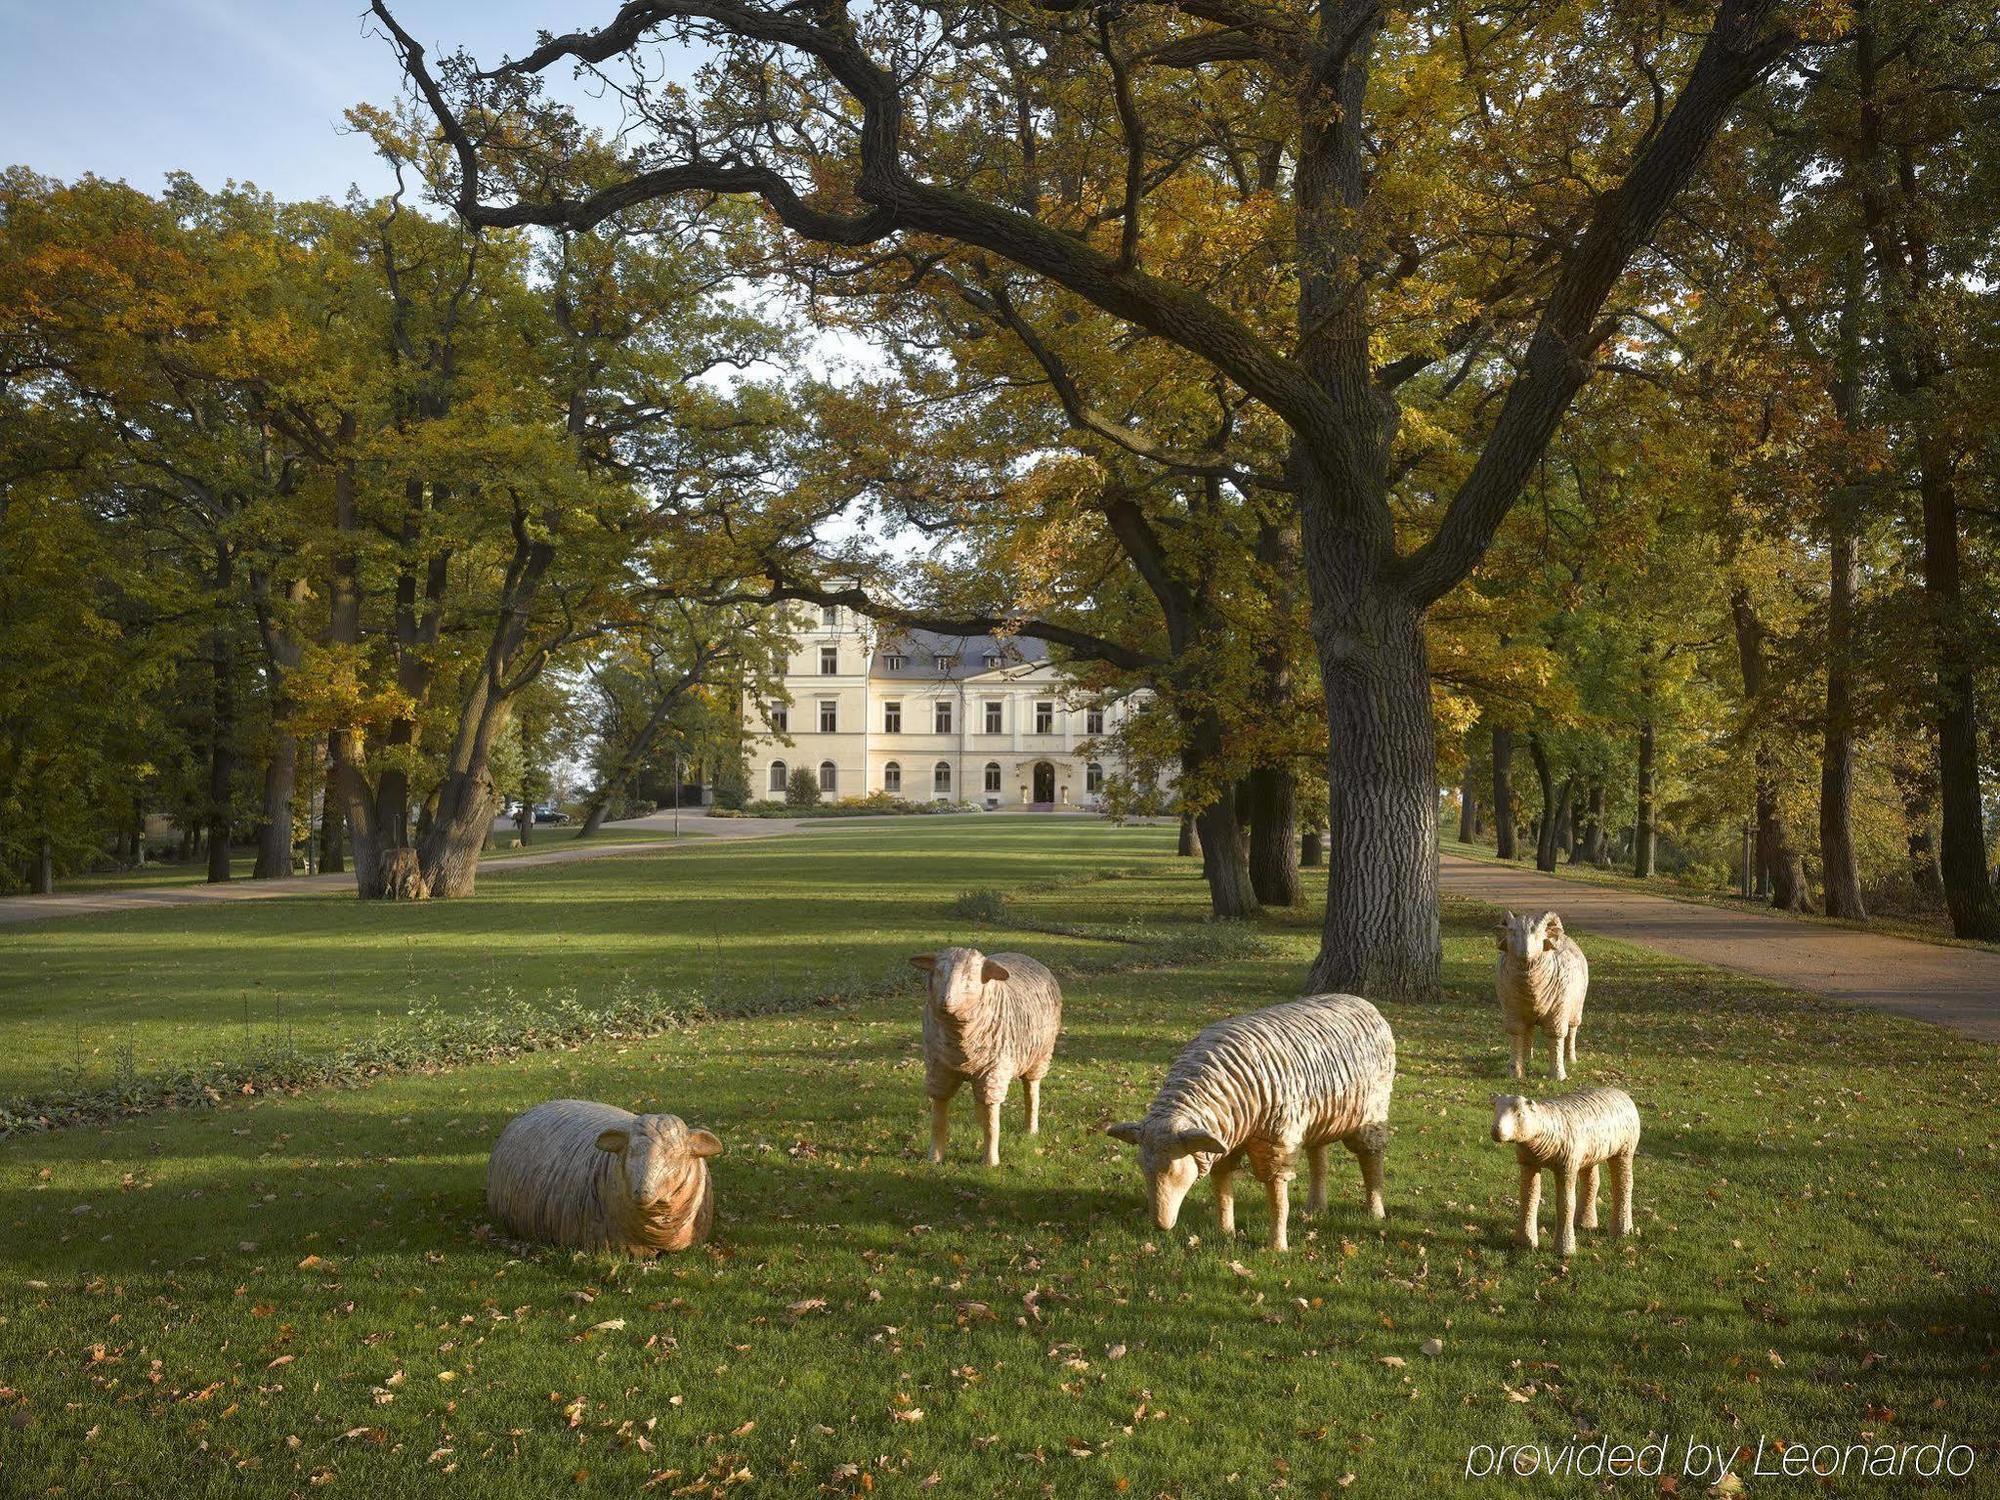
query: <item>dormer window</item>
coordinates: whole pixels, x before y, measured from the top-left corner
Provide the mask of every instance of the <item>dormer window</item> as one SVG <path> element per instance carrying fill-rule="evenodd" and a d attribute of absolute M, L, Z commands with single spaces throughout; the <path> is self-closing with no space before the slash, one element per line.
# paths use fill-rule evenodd
<path fill-rule="evenodd" d="M 999 668 L 1002 662 L 1001 656 L 996 653 L 986 653 L 983 659 L 985 669 L 991 671 Z"/>
<path fill-rule="evenodd" d="M 884 655 L 883 660 L 886 669 L 893 672 L 903 670 L 907 665 L 908 658 L 905 654 L 891 652 Z"/>
<path fill-rule="evenodd" d="M 955 658 L 948 654 L 936 654 L 934 658 L 934 669 L 939 673 L 949 673 L 955 662 Z"/>

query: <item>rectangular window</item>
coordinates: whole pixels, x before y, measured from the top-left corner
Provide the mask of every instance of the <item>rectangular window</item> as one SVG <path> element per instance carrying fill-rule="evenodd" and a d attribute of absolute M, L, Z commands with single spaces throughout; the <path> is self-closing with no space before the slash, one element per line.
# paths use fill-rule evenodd
<path fill-rule="evenodd" d="M 892 701 L 884 703 L 884 731 L 891 734 L 900 733 L 902 728 L 902 716 L 900 702 Z"/>
<path fill-rule="evenodd" d="M 821 700 L 819 707 L 819 729 L 821 733 L 837 733 L 837 700 Z"/>
<path fill-rule="evenodd" d="M 953 728 L 952 704 L 946 700 L 937 700 L 934 705 L 934 732 L 941 734 L 950 734 Z"/>
<path fill-rule="evenodd" d="M 838 647 L 826 646 L 820 649 L 820 675 L 836 675 L 838 671 Z"/>
<path fill-rule="evenodd" d="M 883 658 L 886 669 L 893 672 L 903 670 L 907 664 L 907 657 L 899 653 L 886 653 Z"/>
<path fill-rule="evenodd" d="M 1086 713 L 1086 734 L 1092 736 L 1102 735 L 1105 731 L 1105 710 L 1100 707 L 1090 707 Z"/>
<path fill-rule="evenodd" d="M 947 674 L 951 669 L 955 660 L 952 656 L 944 654 L 934 655 L 934 669 L 941 674 Z"/>
<path fill-rule="evenodd" d="M 991 735 L 1002 734 L 1003 708 L 1000 701 L 987 701 L 984 705 L 984 732 Z"/>
<path fill-rule="evenodd" d="M 1055 709 L 1053 702 L 1043 701 L 1035 704 L 1035 733 L 1042 735 L 1052 734 L 1054 730 Z"/>
<path fill-rule="evenodd" d="M 767 721 L 774 733 L 783 734 L 788 732 L 788 709 L 785 704 L 774 702 L 768 706 Z"/>
<path fill-rule="evenodd" d="M 984 768 L 984 790 L 990 794 L 998 794 L 1002 789 L 1002 771 L 999 763 L 989 762 Z"/>
<path fill-rule="evenodd" d="M 822 625 L 826 627 L 837 628 L 839 624 L 840 616 L 839 606 L 827 605 L 822 607 Z"/>
<path fill-rule="evenodd" d="M 884 767 L 884 792 L 893 795 L 900 795 L 902 788 L 901 769 L 899 763 L 891 762 Z"/>
<path fill-rule="evenodd" d="M 1093 762 L 1086 766 L 1086 791 L 1093 795 L 1101 794 L 1104 789 L 1104 771 L 1101 764 Z"/>
<path fill-rule="evenodd" d="M 986 653 L 982 659 L 986 670 L 996 670 L 1001 664 L 1001 657 L 995 653 Z"/>

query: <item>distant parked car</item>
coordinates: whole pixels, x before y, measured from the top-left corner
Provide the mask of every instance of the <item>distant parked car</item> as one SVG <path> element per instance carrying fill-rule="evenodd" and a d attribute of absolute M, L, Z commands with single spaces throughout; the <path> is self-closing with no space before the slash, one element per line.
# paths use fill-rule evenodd
<path fill-rule="evenodd" d="M 572 821 L 570 815 L 558 809 L 544 807 L 535 809 L 534 820 L 535 824 L 566 825 Z"/>

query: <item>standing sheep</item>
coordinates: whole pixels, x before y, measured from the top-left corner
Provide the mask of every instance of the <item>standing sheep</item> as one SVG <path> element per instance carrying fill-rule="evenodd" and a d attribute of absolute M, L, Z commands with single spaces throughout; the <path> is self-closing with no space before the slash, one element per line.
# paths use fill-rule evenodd
<path fill-rule="evenodd" d="M 1280 1252 L 1288 1247 L 1289 1186 L 1301 1148 L 1308 1156 L 1311 1180 L 1307 1212 L 1317 1214 L 1326 1204 L 1326 1146 L 1338 1140 L 1359 1159 L 1369 1214 L 1383 1218 L 1383 1168 L 1388 1138 L 1387 1117 L 1395 1070 L 1395 1043 L 1389 1026 L 1371 1003 L 1350 995 L 1323 993 L 1212 1023 L 1179 1054 L 1144 1120 L 1108 1126 L 1107 1134 L 1137 1147 L 1155 1224 L 1164 1231 L 1174 1228 L 1184 1197 L 1201 1175 L 1213 1175 L 1222 1233 L 1235 1234 L 1232 1173 L 1247 1159 L 1254 1176 L 1265 1186 L 1270 1208 L 1269 1246 Z"/>
<path fill-rule="evenodd" d="M 1511 1049 L 1513 1078 L 1525 1078 L 1536 1028 L 1543 1031 L 1551 1048 L 1552 1076 L 1558 1081 L 1567 1080 L 1566 1064 L 1573 1066 L 1589 977 L 1587 959 L 1578 945 L 1566 935 L 1560 917 L 1552 911 L 1533 918 L 1508 912 L 1496 926 L 1496 944 L 1501 952 L 1496 971 L 1496 988 Z"/>
<path fill-rule="evenodd" d="M 670 1114 L 637 1115 L 607 1104 L 565 1098 L 538 1105 L 508 1122 L 492 1151 L 487 1172 L 487 1205 L 504 1228 L 520 1238 L 577 1249 L 623 1251 L 642 1257 L 686 1249 L 707 1240 L 714 1216 L 714 1195 L 706 1160 L 724 1150 L 719 1138 Z"/>
<path fill-rule="evenodd" d="M 984 1163 L 997 1167 L 1000 1112 L 1007 1090 L 1017 1077 L 1025 1082 L 1027 1133 L 1038 1134 L 1041 1082 L 1050 1068 L 1061 1023 L 1062 997 L 1054 976 L 1040 962 L 1016 952 L 987 956 L 972 948 L 951 947 L 909 961 L 928 975 L 923 1031 L 926 1066 L 925 1088 L 932 1105 L 932 1163 L 942 1163 L 949 1134 L 949 1103 L 964 1083 L 970 1082 L 984 1115 Z"/>
<path fill-rule="evenodd" d="M 1566 1258 L 1574 1252 L 1576 1228 L 1596 1229 L 1600 1163 L 1610 1163 L 1613 1198 L 1613 1234 L 1621 1237 L 1633 1231 L 1633 1162 L 1640 1136 L 1640 1120 L 1634 1101 L 1622 1090 L 1606 1087 L 1587 1089 L 1541 1101 L 1513 1095 L 1494 1095 L 1493 1140 L 1515 1145 L 1520 1171 L 1520 1222 L 1516 1241 L 1530 1249 L 1538 1246 L 1538 1215 L 1542 1171 L 1554 1170 L 1558 1179 L 1557 1254 Z"/>

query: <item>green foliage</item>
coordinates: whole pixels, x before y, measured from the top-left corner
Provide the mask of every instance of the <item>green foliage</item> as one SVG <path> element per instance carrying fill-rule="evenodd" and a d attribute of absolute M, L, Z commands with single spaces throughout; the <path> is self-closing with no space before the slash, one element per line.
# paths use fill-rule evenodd
<path fill-rule="evenodd" d="M 785 793 L 785 803 L 789 808 L 806 809 L 817 807 L 821 799 L 821 791 L 817 775 L 812 769 L 805 766 L 798 766 L 793 769 L 787 778 Z"/>
<path fill-rule="evenodd" d="M 1007 915 L 1006 893 L 992 889 L 977 889 L 961 892 L 954 900 L 950 909 L 953 915 L 974 922 L 992 924 L 1001 922 Z"/>

